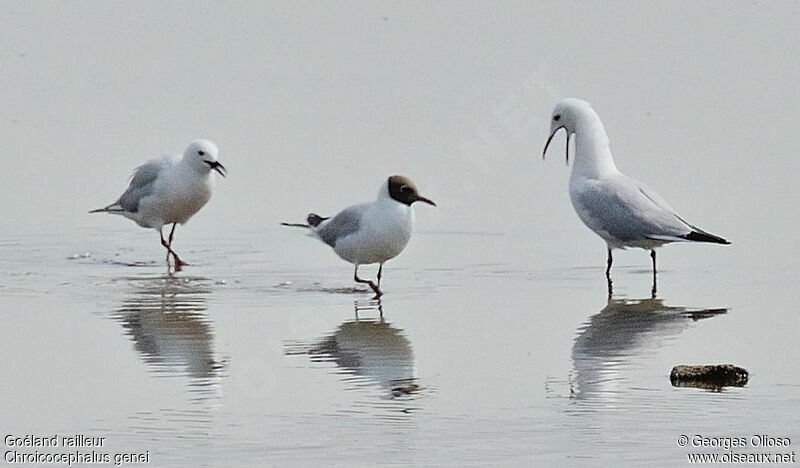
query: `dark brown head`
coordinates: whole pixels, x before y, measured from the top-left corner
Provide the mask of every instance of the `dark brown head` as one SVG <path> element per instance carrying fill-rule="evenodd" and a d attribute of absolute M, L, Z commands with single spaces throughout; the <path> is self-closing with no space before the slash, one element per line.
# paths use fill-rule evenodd
<path fill-rule="evenodd" d="M 391 198 L 403 204 L 410 205 L 418 201 L 426 203 L 436 207 L 436 204 L 431 200 L 420 195 L 415 185 L 411 180 L 404 176 L 397 175 L 389 176 L 388 183 L 388 190 Z"/>

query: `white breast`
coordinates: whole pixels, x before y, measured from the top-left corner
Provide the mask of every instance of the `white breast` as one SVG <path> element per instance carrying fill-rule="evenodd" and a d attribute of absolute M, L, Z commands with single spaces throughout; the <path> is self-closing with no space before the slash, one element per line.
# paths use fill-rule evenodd
<path fill-rule="evenodd" d="M 414 224 L 414 213 L 410 206 L 392 201 L 383 201 L 379 200 L 371 205 L 365 213 L 358 231 L 338 241 L 334 248 L 337 254 L 345 260 L 355 264 L 362 264 L 381 263 L 397 256 L 403 251 L 410 239 Z"/>
<path fill-rule="evenodd" d="M 214 179 L 210 173 L 205 175 L 188 173 L 188 169 L 178 167 L 175 171 L 158 180 L 153 194 L 142 199 L 139 208 L 139 216 L 152 227 L 159 227 L 165 224 L 176 223 L 184 224 L 210 200 L 214 186 Z"/>

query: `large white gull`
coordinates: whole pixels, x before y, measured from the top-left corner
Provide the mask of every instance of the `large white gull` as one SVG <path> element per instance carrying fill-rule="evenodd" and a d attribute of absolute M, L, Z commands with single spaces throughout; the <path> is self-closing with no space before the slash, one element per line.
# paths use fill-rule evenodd
<path fill-rule="evenodd" d="M 610 271 L 613 261 L 612 250 L 632 247 L 650 250 L 654 279 L 656 272 L 656 248 L 672 242 L 699 242 L 723 244 L 731 244 L 727 240 L 707 232 L 689 223 L 676 213 L 665 200 L 652 189 L 618 170 L 609 147 L 609 139 L 599 116 L 588 102 L 575 98 L 566 98 L 559 102 L 554 109 L 551 118 L 551 131 L 544 148 L 543 159 L 551 141 L 559 130 L 564 129 L 567 135 L 566 158 L 569 164 L 569 144 L 571 135 L 575 136 L 575 155 L 569 183 L 569 192 L 573 206 L 583 223 L 607 243 L 607 261 L 606 276 L 610 284 Z"/>

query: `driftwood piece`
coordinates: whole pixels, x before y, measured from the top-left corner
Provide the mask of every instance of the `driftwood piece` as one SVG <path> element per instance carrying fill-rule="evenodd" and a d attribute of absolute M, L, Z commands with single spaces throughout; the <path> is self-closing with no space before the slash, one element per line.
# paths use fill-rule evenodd
<path fill-rule="evenodd" d="M 730 364 L 722 364 L 718 365 L 681 365 L 673 367 L 670 375 L 670 379 L 673 386 L 680 387 L 695 387 L 716 390 L 726 386 L 731 386 L 742 387 L 748 382 L 749 374 L 746 369 Z"/>

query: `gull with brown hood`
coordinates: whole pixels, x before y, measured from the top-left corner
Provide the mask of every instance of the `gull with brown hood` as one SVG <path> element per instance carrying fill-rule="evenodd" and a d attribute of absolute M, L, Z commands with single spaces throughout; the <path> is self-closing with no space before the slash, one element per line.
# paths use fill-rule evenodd
<path fill-rule="evenodd" d="M 383 292 L 380 288 L 384 263 L 400 254 L 408 244 L 413 230 L 415 219 L 412 204 L 419 201 L 436 207 L 434 202 L 420 194 L 415 184 L 405 176 L 392 175 L 381 185 L 376 201 L 350 206 L 332 217 L 323 217 L 313 213 L 308 215 L 307 224 L 281 223 L 285 226 L 309 228 L 313 235 L 332 248 L 340 258 L 355 265 L 354 280 L 358 283 L 367 284 L 375 294 L 375 298 L 382 296 Z M 371 280 L 359 278 L 358 273 L 359 265 L 379 263 L 376 283 Z"/>

